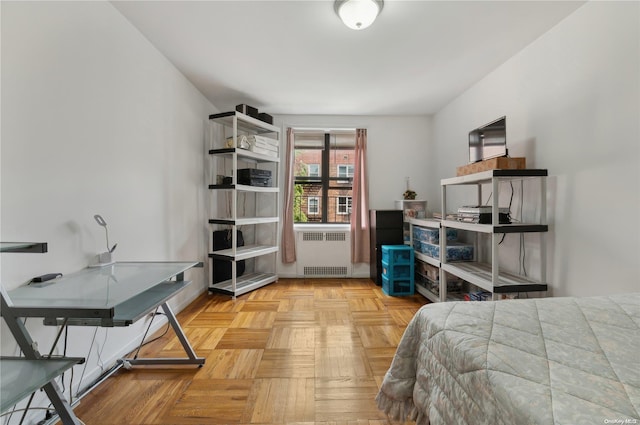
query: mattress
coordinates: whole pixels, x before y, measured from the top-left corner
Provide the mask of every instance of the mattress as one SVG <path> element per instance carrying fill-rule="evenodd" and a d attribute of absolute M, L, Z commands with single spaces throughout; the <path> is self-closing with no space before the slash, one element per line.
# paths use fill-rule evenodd
<path fill-rule="evenodd" d="M 640 293 L 598 297 L 576 297 L 480 302 L 457 302 L 429 304 L 419 310 L 407 327 L 377 396 L 378 407 L 395 420 L 413 420 L 420 424 L 511 424 L 640 424 Z"/>

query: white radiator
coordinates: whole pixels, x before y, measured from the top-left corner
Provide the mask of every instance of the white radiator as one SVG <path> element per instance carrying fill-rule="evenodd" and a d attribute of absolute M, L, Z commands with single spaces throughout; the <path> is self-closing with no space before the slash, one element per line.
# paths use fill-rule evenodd
<path fill-rule="evenodd" d="M 352 267 L 350 255 L 350 231 L 330 231 L 302 230 L 297 232 L 296 249 L 296 272 L 299 277 L 351 277 L 352 271 Z"/>

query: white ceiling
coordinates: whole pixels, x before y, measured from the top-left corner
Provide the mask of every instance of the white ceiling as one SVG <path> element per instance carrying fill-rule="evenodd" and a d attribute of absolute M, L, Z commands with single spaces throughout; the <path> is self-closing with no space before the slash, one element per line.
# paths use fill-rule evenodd
<path fill-rule="evenodd" d="M 401 115 L 434 113 L 581 6 L 583 1 L 415 1 L 387 0 L 377 22 L 363 31 L 351 31 L 338 20 L 331 0 L 263 1 L 112 1 L 115 7 L 143 34 L 221 111 L 233 110 L 236 104 L 245 103 L 271 114 Z"/>

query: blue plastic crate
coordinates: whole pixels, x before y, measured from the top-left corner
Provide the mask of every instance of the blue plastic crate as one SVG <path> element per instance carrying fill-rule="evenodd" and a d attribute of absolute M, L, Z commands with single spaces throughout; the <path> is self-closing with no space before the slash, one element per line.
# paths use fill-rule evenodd
<path fill-rule="evenodd" d="M 401 263 L 413 263 L 413 248 L 409 246 L 405 245 L 382 245 L 382 261 L 384 261 L 390 265 Z"/>
<path fill-rule="evenodd" d="M 391 280 L 383 275 L 382 278 L 382 289 L 385 294 L 392 296 L 406 296 L 414 294 L 414 281 L 412 276 L 410 279 L 395 279 Z"/>
<path fill-rule="evenodd" d="M 413 274 L 413 268 L 412 264 L 406 264 L 390 265 L 384 261 L 382 261 L 382 275 L 386 277 L 390 280 L 399 279 L 409 279 Z"/>

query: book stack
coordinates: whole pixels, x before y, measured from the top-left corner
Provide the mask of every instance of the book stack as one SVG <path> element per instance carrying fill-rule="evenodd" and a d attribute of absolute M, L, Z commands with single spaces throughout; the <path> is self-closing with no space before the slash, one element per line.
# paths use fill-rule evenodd
<path fill-rule="evenodd" d="M 464 206 L 459 208 L 458 207 L 457 219 L 458 221 L 481 224 L 492 224 L 492 206 Z M 504 207 L 500 207 L 498 212 L 499 224 L 510 224 L 511 222 L 509 208 Z"/>
<path fill-rule="evenodd" d="M 279 141 L 275 139 L 257 135 L 251 135 L 246 137 L 249 145 L 249 150 L 255 153 L 276 157 L 279 157 Z"/>

